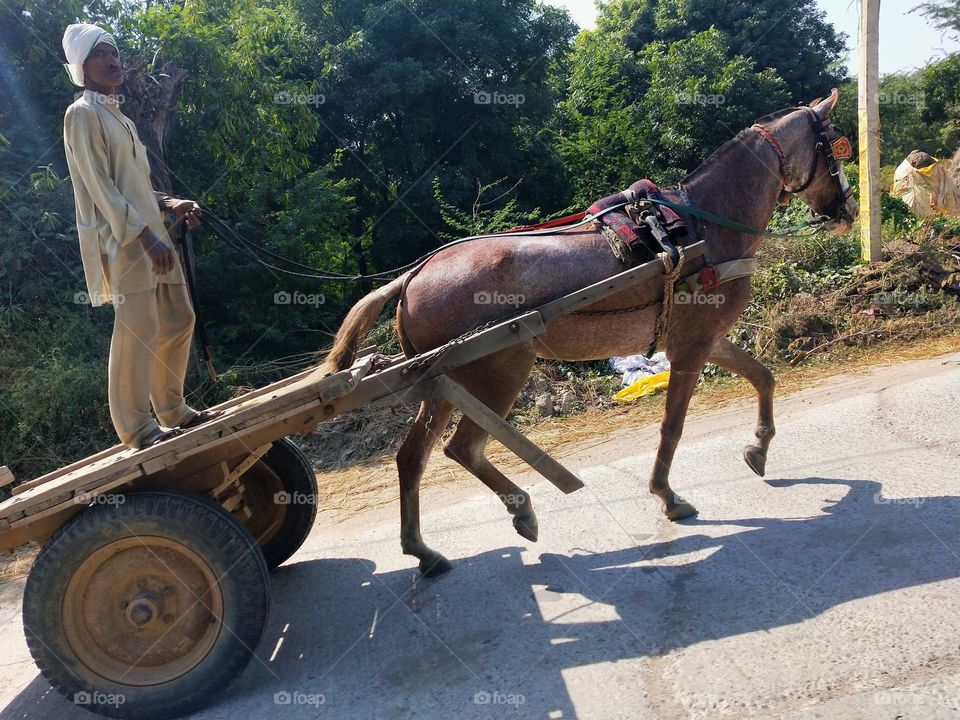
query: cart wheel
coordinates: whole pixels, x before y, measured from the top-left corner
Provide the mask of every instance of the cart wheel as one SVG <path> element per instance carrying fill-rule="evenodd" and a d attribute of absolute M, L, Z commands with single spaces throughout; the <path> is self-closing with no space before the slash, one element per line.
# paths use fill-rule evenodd
<path fill-rule="evenodd" d="M 275 568 L 294 554 L 307 538 L 316 518 L 318 493 L 315 473 L 300 449 L 289 438 L 280 438 L 263 457 L 242 476 L 246 506 L 250 512 L 245 524 L 260 545 L 268 567 Z"/>
<path fill-rule="evenodd" d="M 202 498 L 177 493 L 153 492 L 112 496 L 117 503 L 92 506 L 66 523 L 46 544 L 27 579 L 23 602 L 23 620 L 27 643 L 39 669 L 52 686 L 78 706 L 110 717 L 152 720 L 181 716 L 206 704 L 243 670 L 262 638 L 269 605 L 269 572 L 255 541 L 239 521 Z"/>

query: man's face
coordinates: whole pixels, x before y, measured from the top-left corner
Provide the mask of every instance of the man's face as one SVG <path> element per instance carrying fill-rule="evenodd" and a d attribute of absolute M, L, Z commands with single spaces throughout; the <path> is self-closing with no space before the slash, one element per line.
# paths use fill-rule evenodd
<path fill-rule="evenodd" d="M 93 50 L 84 64 L 84 74 L 86 79 L 99 88 L 111 88 L 121 85 L 124 80 L 124 76 L 118 50 L 109 43 L 101 42 Z"/>

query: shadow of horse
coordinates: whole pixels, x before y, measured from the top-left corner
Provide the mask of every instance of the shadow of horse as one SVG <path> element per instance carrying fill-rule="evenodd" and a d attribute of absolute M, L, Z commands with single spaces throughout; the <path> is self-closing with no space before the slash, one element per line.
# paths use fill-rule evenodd
<path fill-rule="evenodd" d="M 665 654 L 703 642 L 800 623 L 847 602 L 960 576 L 960 547 L 956 546 L 960 499 L 952 496 L 887 500 L 876 481 L 814 478 L 768 481 L 775 488 L 805 485 L 848 489 L 841 499 L 828 501 L 821 514 L 797 519 L 747 518 L 684 521 L 683 526 L 694 531 L 674 539 L 604 552 L 536 553 L 514 546 L 459 560 L 455 572 L 438 580 L 423 579 L 415 568 L 377 574 L 374 563 L 359 559 L 316 560 L 286 565 L 274 573 L 273 606 L 265 642 L 238 682 L 196 718 L 485 718 L 512 710 L 517 716 L 554 719 L 578 717 L 571 690 L 591 707 L 609 693 L 613 706 L 621 683 L 641 683 L 637 664 L 622 660 L 653 661 Z M 0 715 L 0 719 L 91 717 L 52 691 L 39 676 Z M 640 708 L 623 707 L 624 717 L 636 715 Z"/>

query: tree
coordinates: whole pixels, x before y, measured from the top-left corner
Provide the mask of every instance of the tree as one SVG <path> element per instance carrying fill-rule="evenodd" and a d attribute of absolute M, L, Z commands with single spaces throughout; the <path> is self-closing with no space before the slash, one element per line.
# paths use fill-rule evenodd
<path fill-rule="evenodd" d="M 724 35 L 731 55 L 749 57 L 754 61 L 758 70 L 771 69 L 785 81 L 791 102 L 801 104 L 824 95 L 846 75 L 842 62 L 846 52 L 845 37 L 826 21 L 824 12 L 819 10 L 815 0 L 754 0 L 748 3 L 723 0 L 614 0 L 602 7 L 597 23 L 599 32 L 621 34 L 627 49 L 637 52 L 656 41 L 668 43 L 690 38 L 713 27 Z"/>
<path fill-rule="evenodd" d="M 960 0 L 934 0 L 920 4 L 910 12 L 918 12 L 926 17 L 936 28 L 948 31 L 955 37 L 960 35 Z"/>
<path fill-rule="evenodd" d="M 927 151 L 938 154 L 951 154 L 960 144 L 960 53 L 955 53 L 942 60 L 928 65 L 919 72 L 924 95 L 924 107 L 922 113 L 922 119 L 939 143 L 934 149 Z"/>
<path fill-rule="evenodd" d="M 324 104 L 316 109 L 323 128 L 320 134 L 324 155 L 338 149 L 343 150 L 342 176 L 355 179 L 360 223 L 353 231 L 367 235 L 375 267 L 384 269 L 406 262 L 438 245 L 443 222 L 432 191 L 433 178 L 439 178 L 449 201 L 462 207 L 471 203 L 478 181 L 482 186 L 503 178 L 522 180 L 516 194 L 522 208 L 562 205 L 568 198 L 564 169 L 547 136 L 559 98 L 550 83 L 550 68 L 566 50 L 576 28 L 565 12 L 533 0 L 451 0 L 441 3 L 418 0 L 356 1 L 300 0 L 302 16 L 323 26 L 322 45 Z"/>
<path fill-rule="evenodd" d="M 939 117 L 935 119 L 927 105 L 930 101 L 936 102 L 932 86 L 928 87 L 927 73 L 933 66 L 907 73 L 889 74 L 880 79 L 878 95 L 881 137 L 880 148 L 882 166 L 897 166 L 913 149 L 920 149 L 941 156 L 949 151 L 949 146 L 945 145 L 940 130 L 947 119 Z M 847 134 L 856 154 L 858 150 L 857 80 L 852 77 L 840 87 L 840 101 L 831 116 L 833 123 Z"/>
<path fill-rule="evenodd" d="M 568 99 L 564 102 L 565 123 L 559 146 L 574 179 L 577 198 L 583 205 L 645 176 L 663 183 L 674 182 L 693 169 L 722 144 L 757 117 L 788 104 L 788 92 L 784 82 L 770 69 L 758 72 L 751 59 L 731 54 L 723 34 L 715 28 L 672 43 L 655 42 L 636 53 L 626 48 L 618 36 L 599 30 L 578 37 L 570 79 Z"/>

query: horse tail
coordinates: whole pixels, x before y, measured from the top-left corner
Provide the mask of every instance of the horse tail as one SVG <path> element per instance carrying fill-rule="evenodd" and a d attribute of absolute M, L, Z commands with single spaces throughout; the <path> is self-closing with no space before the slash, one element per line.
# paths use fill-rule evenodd
<path fill-rule="evenodd" d="M 409 271 L 389 283 L 368 294 L 355 304 L 349 311 L 335 337 L 334 344 L 327 357 L 322 370 L 327 373 L 340 371 L 347 368 L 353 363 L 358 344 L 365 333 L 373 327 L 387 303 L 393 298 L 399 295 Z"/>

